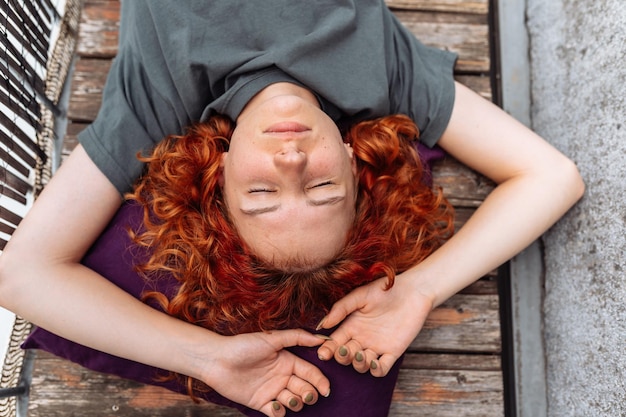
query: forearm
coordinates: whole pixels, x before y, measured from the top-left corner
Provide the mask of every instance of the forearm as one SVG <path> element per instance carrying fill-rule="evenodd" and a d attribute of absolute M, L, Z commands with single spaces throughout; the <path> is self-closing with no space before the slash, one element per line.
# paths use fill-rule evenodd
<path fill-rule="evenodd" d="M 14 257 L 15 266 L 5 263 L 3 271 L 20 278 L 6 282 L 0 295 L 0 303 L 17 314 L 47 330 L 73 341 L 111 354 L 168 370 L 196 377 L 193 370 L 200 369 L 192 363 L 195 353 L 201 345 L 206 353 L 214 343 L 211 339 L 217 335 L 170 317 L 142 303 L 81 264 L 65 264 L 47 265 L 34 262 L 22 263 Z"/>
<path fill-rule="evenodd" d="M 38 325 L 73 341 L 119 356 L 182 373 L 193 372 L 189 364 L 178 363 L 186 357 L 177 353 L 193 342 L 195 328 L 189 324 L 177 321 L 145 305 L 80 263 L 81 259 L 117 211 L 122 201 L 117 191 L 92 162 L 80 145 L 52 179 L 13 235 L 0 257 L 0 304 Z"/>
<path fill-rule="evenodd" d="M 576 167 L 573 162 L 533 132 L 494 105 L 457 83 L 456 101 L 450 122 L 439 143 L 449 153 L 461 162 L 495 181 L 498 185 L 458 233 L 430 257 L 409 272 L 432 297 L 436 306 L 463 288 L 520 252 L 547 230 L 583 195 L 584 185 Z"/>
<path fill-rule="evenodd" d="M 405 273 L 412 277 L 423 291 L 427 291 L 435 306 L 440 304 L 453 295 L 519 253 L 548 229 L 579 199 L 582 192 L 582 184 L 575 167 L 572 163 L 564 159 L 560 165 L 547 172 L 539 172 L 510 179 L 499 185 L 494 190 L 460 230 L 450 240 L 423 262 Z"/>

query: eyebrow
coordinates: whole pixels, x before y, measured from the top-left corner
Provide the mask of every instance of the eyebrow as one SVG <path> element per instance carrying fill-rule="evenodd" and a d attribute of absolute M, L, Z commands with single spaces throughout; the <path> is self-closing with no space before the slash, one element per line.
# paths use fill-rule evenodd
<path fill-rule="evenodd" d="M 335 196 L 319 200 L 307 200 L 307 205 L 316 207 L 318 206 L 333 205 L 345 200 L 345 196 Z M 247 209 L 241 208 L 240 211 L 244 214 L 253 216 L 276 211 L 280 208 L 280 204 L 270 206 L 257 208 Z"/>

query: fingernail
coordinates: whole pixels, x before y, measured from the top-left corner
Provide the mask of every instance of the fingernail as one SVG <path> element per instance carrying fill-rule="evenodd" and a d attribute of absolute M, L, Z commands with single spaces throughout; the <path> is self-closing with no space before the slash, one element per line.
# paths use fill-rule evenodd
<path fill-rule="evenodd" d="M 373 370 L 377 369 L 378 365 L 377 364 L 373 359 L 370 365 L 370 368 Z"/>
<path fill-rule="evenodd" d="M 313 335 L 321 339 L 326 340 L 332 340 L 332 338 L 328 336 L 321 334 L 317 334 Z"/>
<path fill-rule="evenodd" d="M 338 352 L 341 357 L 346 356 L 348 353 L 348 351 L 346 347 L 345 346 L 341 346 Z"/>
<path fill-rule="evenodd" d="M 326 319 L 326 316 L 322 318 L 316 327 L 315 330 L 318 331 L 321 329 Z"/>
<path fill-rule="evenodd" d="M 355 357 L 356 361 L 361 362 L 365 359 L 364 358 L 362 352 L 357 352 L 355 355 Z"/>
<path fill-rule="evenodd" d="M 289 406 L 292 407 L 292 408 L 297 406 L 298 404 L 298 400 L 294 398 L 291 398 L 289 401 Z"/>
<path fill-rule="evenodd" d="M 321 354 L 318 354 L 318 359 L 322 361 L 326 361 L 327 360 L 326 357 Z"/>
<path fill-rule="evenodd" d="M 312 403 L 314 399 L 314 395 L 311 393 L 309 393 L 305 396 L 304 401 L 306 403 Z"/>
<path fill-rule="evenodd" d="M 327 393 L 324 395 L 322 395 L 326 398 L 330 396 L 330 388 Z"/>
<path fill-rule="evenodd" d="M 272 405 L 272 406 L 275 411 L 279 411 L 281 407 L 279 403 L 280 402 L 274 401 Z"/>

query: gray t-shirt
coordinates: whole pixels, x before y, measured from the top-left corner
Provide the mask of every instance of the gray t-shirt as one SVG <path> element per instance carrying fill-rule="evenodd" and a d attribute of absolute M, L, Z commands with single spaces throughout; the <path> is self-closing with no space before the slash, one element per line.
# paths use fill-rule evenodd
<path fill-rule="evenodd" d="M 167 135 L 182 133 L 185 127 L 216 113 L 225 114 L 234 120 L 251 97 L 268 85 L 280 81 L 297 82 L 315 92 L 324 110 L 341 126 L 361 120 L 398 113 L 410 116 L 420 128 L 422 142 L 433 147 L 447 126 L 454 102 L 453 69 L 456 55 L 424 46 L 393 16 L 382 0 L 215 0 L 187 0 L 183 2 L 167 0 L 122 0 L 119 49 L 106 82 L 100 111 L 95 121 L 79 135 L 79 140 L 91 158 L 121 193 L 128 191 L 144 167 L 136 158 L 136 153 L 148 151 Z"/>

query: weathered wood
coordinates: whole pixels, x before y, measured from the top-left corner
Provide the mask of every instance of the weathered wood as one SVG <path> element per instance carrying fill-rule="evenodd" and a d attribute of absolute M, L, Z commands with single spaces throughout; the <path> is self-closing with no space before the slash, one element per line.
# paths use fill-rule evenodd
<path fill-rule="evenodd" d="M 102 93 L 111 64 L 111 60 L 87 59 L 81 58 L 76 61 L 71 85 L 70 96 L 70 100 L 68 110 L 68 119 L 73 121 L 90 122 L 94 120 L 101 105 Z"/>
<path fill-rule="evenodd" d="M 110 58 L 116 55 L 118 47 L 118 39 L 120 8 L 120 2 L 117 0 L 85 0 L 83 4 L 79 29 L 79 42 L 77 46 L 77 55 L 83 57 L 91 57 Z"/>
<path fill-rule="evenodd" d="M 481 279 L 473 283 L 464 289 L 459 292 L 463 294 L 480 295 L 494 295 L 498 294 L 498 273 L 494 270 L 489 274 Z"/>
<path fill-rule="evenodd" d="M 30 393 L 28 417 L 57 417 L 80 416 L 100 417 L 129 416 L 137 417 L 198 416 L 233 417 L 242 415 L 236 411 L 204 402 L 196 404 L 186 395 L 178 394 L 162 388 L 143 384 L 88 370 L 80 366 L 42 351 L 37 351 Z"/>
<path fill-rule="evenodd" d="M 443 370 L 420 370 L 402 369 L 394 395 L 389 417 L 415 416 L 426 417 L 494 417 L 504 415 L 502 400 L 503 391 L 502 376 L 499 371 Z"/>
<path fill-rule="evenodd" d="M 475 295 L 459 293 L 455 295 L 430 313 L 423 328 L 409 348 L 410 351 L 465 352 L 472 352 L 497 353 L 501 352 L 501 342 L 498 295 Z"/>
<path fill-rule="evenodd" d="M 417 38 L 425 44 L 457 53 L 459 56 L 456 67 L 456 71 L 486 73 L 490 71 L 489 34 L 489 28 L 487 22 L 477 23 L 474 18 L 468 22 L 457 19 L 453 21 L 444 21 L 441 16 L 434 13 L 421 13 L 397 11 L 396 15 L 399 19 Z"/>
<path fill-rule="evenodd" d="M 67 126 L 62 148 L 62 161 L 64 161 L 74 149 L 78 143 L 77 135 L 89 125 L 89 124 L 72 121 L 70 121 Z"/>
<path fill-rule="evenodd" d="M 483 74 L 469 75 L 455 74 L 455 79 L 483 97 L 484 98 L 490 101 L 493 101 L 491 82 L 490 78 Z"/>
<path fill-rule="evenodd" d="M 411 353 L 406 354 L 402 364 L 402 368 L 411 369 L 455 370 L 493 371 L 499 372 L 501 369 L 501 357 L 498 355 L 484 355 L 462 354 L 428 353 Z"/>
<path fill-rule="evenodd" d="M 433 182 L 435 186 L 442 187 L 445 197 L 456 207 L 478 207 L 495 186 L 493 182 L 450 157 L 447 157 L 433 164 Z"/>
<path fill-rule="evenodd" d="M 487 15 L 489 6 L 488 0 L 386 0 L 386 4 L 393 9 L 402 9 L 418 11 L 438 11 L 460 13 L 466 14 L 470 13 Z"/>
<path fill-rule="evenodd" d="M 242 415 L 234 410 L 205 403 L 195 404 L 185 395 L 177 394 L 161 388 L 137 383 L 101 373 L 93 372 L 44 352 L 37 352 L 33 382 L 30 395 L 29 417 L 64 417 L 77 415 L 95 417 L 129 416 L 138 417 L 210 416 L 219 417 L 234 417 Z M 473 416 L 502 416 L 502 377 L 497 365 L 497 359 L 491 356 L 407 354 L 394 393 L 394 402 L 390 416 Z"/>

